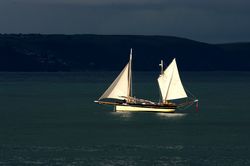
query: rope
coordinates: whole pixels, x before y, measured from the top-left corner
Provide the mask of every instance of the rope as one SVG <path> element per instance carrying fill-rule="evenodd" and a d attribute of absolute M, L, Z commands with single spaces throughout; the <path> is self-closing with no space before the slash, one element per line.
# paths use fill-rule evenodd
<path fill-rule="evenodd" d="M 186 87 L 185 89 L 192 97 L 192 99 L 196 99 L 196 98 Z"/>
<path fill-rule="evenodd" d="M 189 105 L 179 107 L 180 110 L 185 110 L 191 107 L 194 103 L 190 103 L 192 104 L 187 104 Z"/>
<path fill-rule="evenodd" d="M 189 108 L 194 104 L 199 101 L 194 101 L 197 99 L 189 90 L 185 88 L 185 89 L 191 97 L 188 97 L 185 104 L 184 102 L 183 104 L 178 106 L 179 109 L 181 110 L 185 110 Z"/>

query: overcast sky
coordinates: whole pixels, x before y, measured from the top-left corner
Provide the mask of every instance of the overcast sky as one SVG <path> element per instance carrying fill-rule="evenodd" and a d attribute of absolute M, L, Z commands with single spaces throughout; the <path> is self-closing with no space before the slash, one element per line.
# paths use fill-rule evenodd
<path fill-rule="evenodd" d="M 206 42 L 216 43 L 223 42 L 250 41 L 250 0 L 0 0 L 0 33 L 28 33 L 57 34 L 120 34 L 143 35 L 162 35 L 183 37 Z"/>

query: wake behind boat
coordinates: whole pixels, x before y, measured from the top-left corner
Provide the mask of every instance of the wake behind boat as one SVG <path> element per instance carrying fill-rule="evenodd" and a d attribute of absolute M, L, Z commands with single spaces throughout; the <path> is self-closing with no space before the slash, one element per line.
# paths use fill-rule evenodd
<path fill-rule="evenodd" d="M 96 102 L 102 104 L 113 105 L 115 111 L 138 112 L 156 112 L 173 113 L 176 109 L 191 105 L 194 103 L 198 104 L 198 100 L 193 98 L 188 97 L 184 88 L 181 81 L 175 59 L 171 62 L 169 66 L 164 70 L 163 63 L 162 59 L 160 64 L 161 72 L 158 78 L 158 82 L 161 94 L 161 102 L 155 102 L 148 100 L 135 98 L 132 94 L 132 48 L 130 52 L 130 57 L 129 61 L 122 71 L 109 87 L 100 98 Z M 180 102 L 174 102 L 180 99 L 185 99 L 189 99 L 184 102 L 178 103 Z"/>

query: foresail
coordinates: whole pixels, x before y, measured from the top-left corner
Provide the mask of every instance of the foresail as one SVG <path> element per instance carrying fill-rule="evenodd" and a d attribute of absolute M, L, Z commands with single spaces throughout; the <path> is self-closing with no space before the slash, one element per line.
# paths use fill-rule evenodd
<path fill-rule="evenodd" d="M 126 98 L 122 97 L 123 96 L 127 97 L 129 93 L 129 69 L 130 64 L 128 63 L 124 68 L 120 74 L 118 76 L 113 82 L 110 86 L 99 99 L 109 98 L 120 99 L 122 100 Z"/>
<path fill-rule="evenodd" d="M 179 74 L 177 66 L 175 59 L 174 59 L 164 72 L 164 73 L 159 76 L 158 81 L 162 97 L 163 101 L 179 99 L 188 97 L 187 96 L 187 95 L 182 84 Z"/>
<path fill-rule="evenodd" d="M 179 73 L 175 59 L 174 59 L 172 63 L 173 67 L 173 70 L 171 82 L 170 84 L 166 98 L 166 100 L 171 100 L 185 98 L 187 97 L 187 95 L 185 91 L 180 78 Z"/>

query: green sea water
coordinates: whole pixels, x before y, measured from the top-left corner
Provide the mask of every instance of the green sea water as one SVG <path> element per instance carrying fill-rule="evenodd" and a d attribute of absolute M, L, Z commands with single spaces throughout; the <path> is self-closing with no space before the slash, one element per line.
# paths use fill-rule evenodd
<path fill-rule="evenodd" d="M 112 107 L 99 105 L 93 102 L 104 92 L 119 72 L 81 72 L 79 73 L 0 73 L 0 165 L 94 165 L 115 166 L 119 165 L 140 166 L 150 165 L 159 166 L 163 165 L 188 166 L 208 166 L 212 165 L 221 166 L 250 166 L 250 72 L 187 72 L 181 73 L 184 86 L 199 99 L 199 113 L 195 112 L 194 106 L 187 109 L 185 113 L 172 114 L 138 113 L 114 113 Z M 159 92 L 157 82 L 157 73 L 149 72 L 134 72 L 133 79 L 133 93 L 136 97 L 159 101 Z"/>

